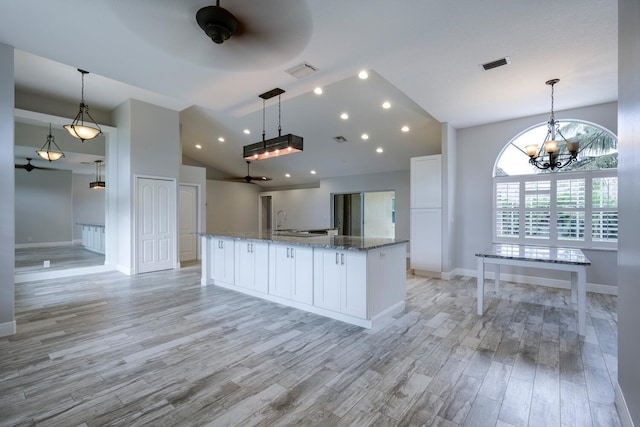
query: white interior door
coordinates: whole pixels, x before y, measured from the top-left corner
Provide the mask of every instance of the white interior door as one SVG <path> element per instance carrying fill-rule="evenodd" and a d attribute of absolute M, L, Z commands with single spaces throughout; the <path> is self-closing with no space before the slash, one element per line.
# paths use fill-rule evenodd
<path fill-rule="evenodd" d="M 197 238 L 193 235 L 197 230 L 197 187 L 189 185 L 180 185 L 179 200 L 179 237 L 180 261 L 196 260 L 197 256 Z"/>
<path fill-rule="evenodd" d="M 176 196 L 175 191 L 175 182 L 170 180 L 138 178 L 137 183 L 137 269 L 139 273 L 170 269 L 174 268 L 175 252 Z"/>

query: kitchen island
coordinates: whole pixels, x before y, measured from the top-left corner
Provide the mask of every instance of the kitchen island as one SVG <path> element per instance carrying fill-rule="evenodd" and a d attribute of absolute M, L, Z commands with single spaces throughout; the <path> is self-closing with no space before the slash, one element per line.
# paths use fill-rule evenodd
<path fill-rule="evenodd" d="M 314 313 L 370 329 L 378 329 L 384 325 L 395 315 L 404 311 L 406 286 L 406 241 L 391 239 L 287 233 L 224 233 L 210 234 L 200 233 L 202 248 L 202 270 L 201 285 L 206 286 L 211 284 Z"/>

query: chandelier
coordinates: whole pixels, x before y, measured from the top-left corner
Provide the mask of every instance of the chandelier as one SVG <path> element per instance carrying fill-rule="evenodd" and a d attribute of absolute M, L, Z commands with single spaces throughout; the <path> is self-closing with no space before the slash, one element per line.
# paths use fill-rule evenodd
<path fill-rule="evenodd" d="M 89 108 L 84 99 L 84 76 L 89 73 L 84 70 L 78 69 L 82 76 L 82 86 L 80 106 L 79 111 L 72 123 L 68 125 L 64 125 L 64 128 L 67 129 L 72 136 L 79 139 L 83 142 L 94 138 L 101 134 L 102 132 L 100 127 L 89 113 Z M 89 126 L 85 125 L 84 118 L 85 114 L 89 120 L 90 119 L 93 126 Z"/>
<path fill-rule="evenodd" d="M 263 120 L 262 141 L 253 144 L 247 145 L 243 147 L 243 158 L 246 160 L 261 160 L 303 151 L 303 138 L 293 134 L 281 135 L 281 108 L 280 95 L 285 92 L 283 89 L 275 88 L 258 96 L 263 99 Z M 278 136 L 270 139 L 265 139 L 265 104 L 266 100 L 278 95 Z"/>
<path fill-rule="evenodd" d="M 50 162 L 53 161 L 58 160 L 63 157 L 66 157 L 62 151 L 55 142 L 55 138 L 52 134 L 51 127 L 51 122 L 49 125 L 49 133 L 45 142 L 41 149 L 36 151 L 36 152 L 41 158 Z"/>
<path fill-rule="evenodd" d="M 558 83 L 560 79 L 552 79 L 545 82 L 546 84 L 551 86 L 551 114 L 550 119 L 547 124 L 548 130 L 545 138 L 541 146 L 535 144 L 529 144 L 525 146 L 526 153 L 529 157 L 529 163 L 540 169 L 548 169 L 552 170 L 561 168 L 569 165 L 576 161 L 579 148 L 579 141 L 572 139 L 566 139 L 560 131 L 559 124 L 555 119 L 554 110 L 554 85 Z M 558 135 L 561 139 L 556 139 Z M 563 150 L 563 144 L 566 150 Z"/>

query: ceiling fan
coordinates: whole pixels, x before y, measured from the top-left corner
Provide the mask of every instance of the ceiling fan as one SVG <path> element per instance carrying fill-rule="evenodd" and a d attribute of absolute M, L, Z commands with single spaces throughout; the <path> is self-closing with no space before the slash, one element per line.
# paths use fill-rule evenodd
<path fill-rule="evenodd" d="M 26 159 L 28 163 L 24 165 L 15 164 L 15 168 L 20 169 L 24 169 L 28 172 L 30 172 L 35 169 L 48 170 L 55 170 L 57 169 L 42 167 L 36 166 L 32 164 L 31 165 L 32 158 L 26 158 Z"/>
<path fill-rule="evenodd" d="M 247 175 L 243 177 L 236 177 L 226 178 L 226 180 L 235 181 L 241 182 L 252 183 L 252 181 L 259 181 L 264 182 L 272 180 L 272 178 L 261 176 L 262 177 L 251 176 L 250 171 L 250 161 L 246 161 L 247 165 Z"/>

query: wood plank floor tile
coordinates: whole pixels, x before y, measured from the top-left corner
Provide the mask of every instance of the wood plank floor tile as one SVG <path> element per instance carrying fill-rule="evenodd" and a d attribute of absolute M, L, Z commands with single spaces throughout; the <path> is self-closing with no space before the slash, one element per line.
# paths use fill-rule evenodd
<path fill-rule="evenodd" d="M 18 334 L 0 339 L 0 426 L 43 425 L 257 425 L 426 426 L 493 425 L 506 427 L 520 425 L 620 425 L 613 403 L 613 387 L 617 375 L 616 296 L 588 294 L 587 337 L 577 336 L 576 316 L 567 291 L 505 282 L 500 293 L 487 292 L 485 316 L 475 315 L 475 277 L 458 277 L 450 281 L 408 275 L 406 309 L 381 330 L 375 332 L 213 286 L 200 287 L 200 266 L 196 264 L 180 269 L 129 277 L 115 272 L 16 284 L 16 317 Z"/>

